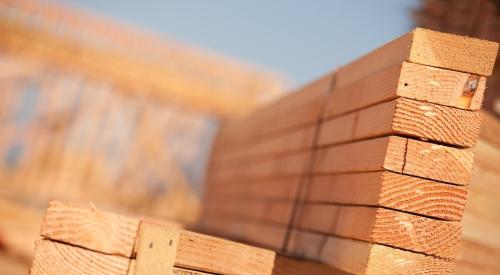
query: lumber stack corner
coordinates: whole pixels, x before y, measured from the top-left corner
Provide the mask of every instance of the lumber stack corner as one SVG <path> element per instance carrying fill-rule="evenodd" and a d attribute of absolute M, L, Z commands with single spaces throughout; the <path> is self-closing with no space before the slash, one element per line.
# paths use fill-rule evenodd
<path fill-rule="evenodd" d="M 462 229 L 462 222 L 474 161 L 474 153 L 481 127 L 482 115 L 479 111 L 485 93 L 487 77 L 491 75 L 498 49 L 497 43 L 418 28 L 325 76 L 274 104 L 261 109 L 242 120 L 233 121 L 222 127 L 214 147 L 208 176 L 202 225 L 209 232 L 259 245 L 296 257 L 320 261 L 337 269 L 356 274 L 452 274 L 458 253 Z"/>

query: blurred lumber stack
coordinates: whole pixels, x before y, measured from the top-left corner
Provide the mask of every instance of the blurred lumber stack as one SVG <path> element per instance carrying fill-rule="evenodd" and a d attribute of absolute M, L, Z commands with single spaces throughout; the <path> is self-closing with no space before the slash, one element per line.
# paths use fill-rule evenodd
<path fill-rule="evenodd" d="M 209 52 L 162 38 L 154 34 L 68 7 L 35 0 L 0 0 L 0 128 L 0 249 L 28 261 L 32 254 L 32 242 L 46 203 L 50 199 L 91 202 L 109 210 L 174 219 L 189 223 L 196 222 L 199 209 L 199 193 L 211 143 L 220 118 L 239 116 L 270 100 L 282 92 L 283 80 L 274 73 Z M 17 227 L 28 233 L 21 239 Z M 13 215 L 12 209 L 21 215 Z"/>
<path fill-rule="evenodd" d="M 140 274 L 144 275 L 169 274 L 264 274 L 274 275 L 312 274 L 323 275 L 344 273 L 321 264 L 310 261 L 301 261 L 279 256 L 272 251 L 188 231 L 178 229 L 172 226 L 156 223 L 92 209 L 87 209 L 51 200 L 40 232 L 43 239 L 37 241 L 31 273 L 32 275 L 77 274 L 106 274 L 115 275 Z"/>
<path fill-rule="evenodd" d="M 466 35 L 492 41 L 500 41 L 500 2 L 497 0 L 421 0 L 422 4 L 418 5 L 418 9 L 414 11 L 415 22 L 417 26 L 460 35 Z M 497 62 L 494 69 L 494 72 L 488 80 L 488 93 L 486 93 L 483 108 L 500 119 L 500 66 Z"/>
<path fill-rule="evenodd" d="M 463 234 L 455 274 L 500 274 L 500 209 L 498 205 L 498 201 L 500 197 L 500 121 L 496 119 L 491 115 L 485 114 L 480 133 L 480 138 L 475 149 L 475 163 L 463 220 Z"/>
<path fill-rule="evenodd" d="M 258 111 L 241 121 L 232 122 L 221 129 L 214 148 L 208 181 L 202 225 L 207 231 L 275 249 L 287 254 L 317 260 L 339 269 L 356 274 L 375 274 L 452 273 L 461 233 L 461 224 L 473 162 L 473 148 L 477 141 L 481 118 L 480 109 L 487 77 L 491 74 L 498 48 L 496 43 L 421 29 L 415 30 L 379 48 L 276 103 Z"/>

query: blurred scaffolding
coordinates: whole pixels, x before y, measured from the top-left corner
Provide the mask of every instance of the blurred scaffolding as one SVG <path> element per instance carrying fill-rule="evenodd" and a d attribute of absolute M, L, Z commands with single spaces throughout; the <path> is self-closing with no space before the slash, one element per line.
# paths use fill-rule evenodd
<path fill-rule="evenodd" d="M 198 211 L 198 199 L 206 161 L 219 119 L 240 116 L 281 94 L 283 81 L 276 74 L 170 41 L 166 41 L 151 34 L 72 9 L 38 1 L 0 0 L 0 215 L 0 246 L 27 259 L 31 257 L 32 241 L 37 235 L 40 222 L 37 209 L 43 209 L 50 198 L 68 201 L 90 201 L 100 207 L 115 211 L 173 219 L 188 223 L 195 221 Z"/>

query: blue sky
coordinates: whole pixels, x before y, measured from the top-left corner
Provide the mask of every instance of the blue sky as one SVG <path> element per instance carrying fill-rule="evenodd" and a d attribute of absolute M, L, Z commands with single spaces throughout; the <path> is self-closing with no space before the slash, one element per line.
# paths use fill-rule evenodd
<path fill-rule="evenodd" d="M 304 84 L 337 67 L 350 61 L 411 29 L 413 25 L 410 13 L 419 3 L 415 0 L 390 0 L 376 1 L 372 0 L 348 1 L 333 0 L 309 1 L 260 0 L 246 1 L 214 0 L 196 1 L 192 0 L 166 1 L 157 0 L 145 1 L 93 0 L 58 0 L 63 3 L 93 11 L 109 17 L 160 33 L 166 37 L 214 50 L 223 54 L 265 66 L 281 72 L 290 79 L 291 88 Z"/>

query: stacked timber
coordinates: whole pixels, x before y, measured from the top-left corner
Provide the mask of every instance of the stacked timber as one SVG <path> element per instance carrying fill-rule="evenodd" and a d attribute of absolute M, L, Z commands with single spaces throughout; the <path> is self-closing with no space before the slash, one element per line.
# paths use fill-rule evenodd
<path fill-rule="evenodd" d="M 193 275 L 214 274 L 273 274 L 277 275 L 294 274 L 345 274 L 345 273 L 312 261 L 301 261 L 275 255 L 273 251 L 175 228 L 171 226 L 97 210 L 95 208 L 87 209 L 51 200 L 41 230 L 42 239 L 36 242 L 35 254 L 31 271 L 31 275 L 78 274 L 141 275 L 172 274 L 189 274 Z"/>
<path fill-rule="evenodd" d="M 290 255 L 317 260 L 350 273 L 367 274 L 452 273 L 461 234 L 461 224 L 474 157 L 473 148 L 477 141 L 481 120 L 480 109 L 487 77 L 491 74 L 498 48 L 497 43 L 422 29 L 415 30 L 377 49 L 274 104 L 240 121 L 232 122 L 221 130 L 215 145 L 208 181 L 202 225 L 207 231 L 271 248 Z"/>
<path fill-rule="evenodd" d="M 462 35 L 466 35 L 493 41 L 500 41 L 500 3 L 496 0 L 420 0 L 421 3 L 413 13 L 416 25 L 420 27 L 428 28 L 439 31 Z M 497 63 L 494 69 L 494 73 L 488 80 L 488 84 L 489 90 L 485 97 L 482 109 L 496 115 L 497 119 L 500 119 L 500 67 Z"/>
<path fill-rule="evenodd" d="M 482 127 L 480 133 L 480 138 L 475 149 L 475 160 L 474 171 L 471 180 L 467 204 L 465 210 L 463 221 L 463 232 L 455 274 L 500 274 L 500 209 L 498 205 L 498 201 L 500 194 L 500 121 L 496 120 L 493 116 L 485 114 Z"/>

